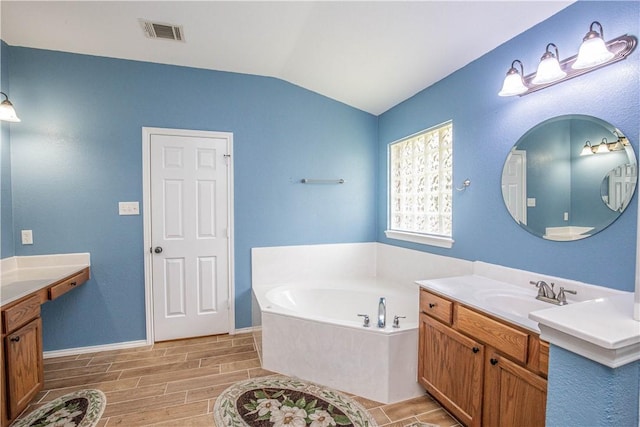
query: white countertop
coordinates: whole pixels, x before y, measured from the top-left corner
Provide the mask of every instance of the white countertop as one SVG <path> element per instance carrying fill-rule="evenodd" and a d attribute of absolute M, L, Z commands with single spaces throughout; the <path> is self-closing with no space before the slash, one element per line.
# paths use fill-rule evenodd
<path fill-rule="evenodd" d="M 491 293 L 498 295 L 510 293 L 514 293 L 530 299 L 531 306 L 543 310 L 558 308 L 551 304 L 536 300 L 537 290 L 534 286 L 525 287 L 504 282 L 478 275 L 468 275 L 429 280 L 423 280 L 415 282 L 420 286 L 438 293 L 466 305 L 480 310 L 539 334 L 538 323 L 528 318 L 529 311 L 518 311 L 517 307 L 492 303 Z"/>
<path fill-rule="evenodd" d="M 578 296 L 567 295 L 568 305 L 558 306 L 536 300 L 537 290 L 534 286 L 520 284 L 521 280 L 512 283 L 478 275 L 469 275 L 415 282 L 420 286 L 528 329 L 539 333 L 542 339 L 607 366 L 615 368 L 640 359 L 640 322 L 633 320 L 633 293 L 614 290 L 576 282 L 571 283 L 571 289 L 578 289 Z"/>
<path fill-rule="evenodd" d="M 90 265 L 90 255 L 86 253 L 76 254 L 44 255 L 36 256 L 15 257 L 2 260 L 0 264 L 1 273 L 0 278 L 0 305 L 5 305 L 46 287 L 60 280 L 78 273 Z"/>
<path fill-rule="evenodd" d="M 537 311 L 530 313 L 530 318 L 538 322 L 542 332 L 541 337 L 552 343 L 610 367 L 615 368 L 640 359 L 640 322 L 633 319 L 633 308 L 634 298 L 632 292 L 583 302 L 565 307 L 561 310 L 545 311 Z"/>

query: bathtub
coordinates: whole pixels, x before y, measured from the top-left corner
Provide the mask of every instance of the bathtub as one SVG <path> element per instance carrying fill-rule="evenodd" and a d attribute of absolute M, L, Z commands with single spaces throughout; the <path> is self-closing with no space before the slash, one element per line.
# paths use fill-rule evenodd
<path fill-rule="evenodd" d="M 262 329 L 260 349 L 264 368 L 276 372 L 314 382 L 383 403 L 391 403 L 422 395 L 425 391 L 417 384 L 418 320 L 419 291 L 417 286 L 373 278 L 360 279 L 307 280 L 279 285 L 253 288 L 261 319 Z M 378 301 L 380 297 L 386 297 L 386 328 L 377 328 Z M 367 314 L 370 318 L 370 327 L 363 327 L 363 318 L 357 314 Z M 399 328 L 392 327 L 395 315 L 406 317 L 399 319 Z"/>

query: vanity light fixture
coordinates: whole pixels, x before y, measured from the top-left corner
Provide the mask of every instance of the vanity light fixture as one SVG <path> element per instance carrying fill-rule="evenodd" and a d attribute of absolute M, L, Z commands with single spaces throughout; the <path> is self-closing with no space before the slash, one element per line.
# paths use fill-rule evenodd
<path fill-rule="evenodd" d="M 619 137 L 615 142 L 608 142 L 607 138 L 602 138 L 601 143 L 593 146 L 588 139 L 580 152 L 580 156 L 596 154 L 601 154 L 624 150 L 624 148 L 626 137 L 620 137 L 614 130 L 614 134 Z"/>
<path fill-rule="evenodd" d="M 609 149 L 608 142 L 606 138 L 603 138 L 600 144 L 595 149 L 595 153 L 597 154 L 601 154 L 608 153 L 612 150 Z"/>
<path fill-rule="evenodd" d="M 566 77 L 567 73 L 562 70 L 560 65 L 558 49 L 556 45 L 550 42 L 546 47 L 545 53 L 542 56 L 535 76 L 531 82 L 538 85 L 555 82 Z M 555 51 L 555 55 L 549 50 L 552 45 Z"/>
<path fill-rule="evenodd" d="M 589 140 L 587 140 L 581 151 L 580 156 L 590 155 L 594 154 L 593 148 Z"/>
<path fill-rule="evenodd" d="M 582 69 L 592 67 L 606 62 L 613 58 L 614 54 L 605 45 L 602 26 L 597 20 L 591 23 L 589 32 L 585 36 L 581 45 L 579 51 L 576 61 L 572 65 L 572 69 Z M 598 32 L 593 29 L 594 25 L 598 26 L 600 31 Z"/>
<path fill-rule="evenodd" d="M 523 79 L 524 73 L 523 66 L 522 62 L 516 59 L 512 62 L 511 67 L 507 73 L 501 91 L 499 92 L 499 96 L 508 96 L 519 95 L 527 91 L 528 89 L 524 84 Z M 515 67 L 516 63 L 520 65 L 520 71 Z"/>
<path fill-rule="evenodd" d="M 4 121 L 13 122 L 20 122 L 21 120 L 17 116 L 13 104 L 9 101 L 8 97 L 4 92 L 0 92 L 5 98 L 0 104 L 0 120 Z"/>
<path fill-rule="evenodd" d="M 523 96 L 586 73 L 624 59 L 634 50 L 637 44 L 636 36 L 624 35 L 606 42 L 604 41 L 602 25 L 597 21 L 593 21 L 588 32 L 584 37 L 578 54 L 567 58 L 560 61 L 557 45 L 551 43 L 547 44 L 546 48 L 536 72 L 522 77 L 524 67 L 519 60 L 513 61 L 499 93 L 500 96 Z M 520 64 L 520 75 L 515 65 L 516 63 Z M 598 31 L 593 29 L 597 27 Z"/>

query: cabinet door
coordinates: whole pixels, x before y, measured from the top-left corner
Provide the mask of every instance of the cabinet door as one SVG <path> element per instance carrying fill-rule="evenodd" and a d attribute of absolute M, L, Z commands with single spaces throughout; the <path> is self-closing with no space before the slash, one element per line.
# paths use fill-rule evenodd
<path fill-rule="evenodd" d="M 424 314 L 420 314 L 419 352 L 419 380 L 429 393 L 464 424 L 470 427 L 479 426 L 481 422 L 481 412 L 483 381 L 484 346 L 464 336 Z"/>
<path fill-rule="evenodd" d="M 507 427 L 515 426 L 526 427 L 541 427 L 545 425 L 546 400 L 547 381 L 541 377 L 531 372 L 491 350 L 488 354 L 487 363 L 485 369 L 485 379 L 484 402 L 483 423 L 487 426 L 498 427 L 502 426 Z"/>
<path fill-rule="evenodd" d="M 4 427 L 9 425 L 9 420 L 7 410 L 7 395 L 5 386 L 6 382 L 5 380 L 6 376 L 5 374 L 4 353 L 4 346 L 3 342 L 0 342 L 0 426 Z"/>
<path fill-rule="evenodd" d="M 43 373 L 41 319 L 38 317 L 13 333 L 5 337 L 6 379 L 8 394 L 8 410 L 10 418 L 16 418 L 32 399 L 43 387 Z"/>

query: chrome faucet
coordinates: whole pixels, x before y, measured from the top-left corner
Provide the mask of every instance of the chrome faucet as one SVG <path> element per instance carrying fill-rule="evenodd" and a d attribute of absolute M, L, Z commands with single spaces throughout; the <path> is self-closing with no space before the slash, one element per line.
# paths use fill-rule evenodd
<path fill-rule="evenodd" d="M 385 297 L 381 297 L 379 301 L 378 312 L 378 328 L 385 328 L 386 324 L 386 299 Z"/>
<path fill-rule="evenodd" d="M 555 293 L 553 289 L 554 288 L 554 284 L 549 285 L 541 280 L 536 282 L 530 280 L 530 284 L 535 285 L 538 289 L 538 296 L 536 297 L 541 297 L 549 299 L 555 299 L 556 297 Z"/>
<path fill-rule="evenodd" d="M 577 292 L 572 290 L 568 290 L 563 287 L 560 287 L 560 290 L 557 296 L 554 290 L 554 283 L 549 284 L 541 280 L 536 282 L 531 280 L 530 283 L 538 288 L 538 293 L 536 299 L 558 305 L 567 305 L 566 297 L 565 293 L 575 294 L 576 296 Z"/>

